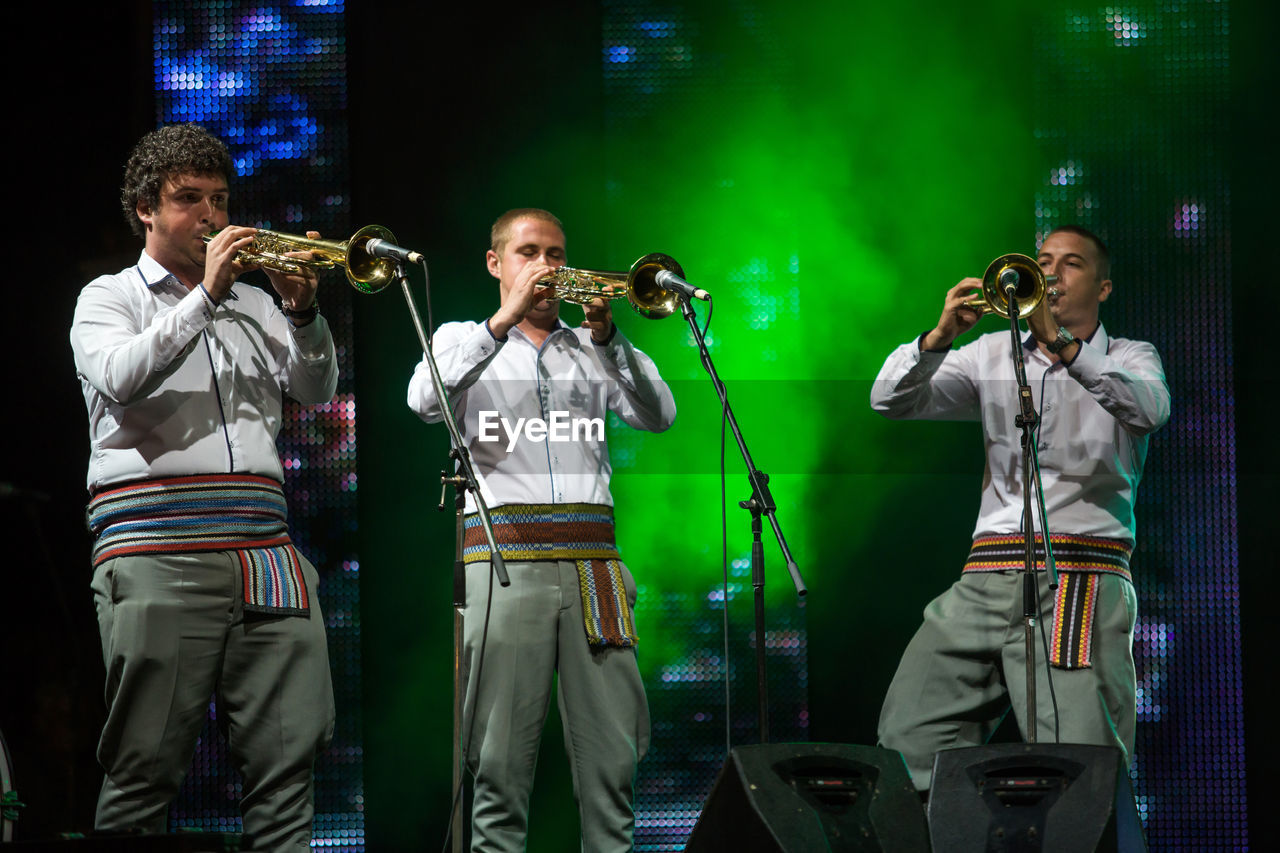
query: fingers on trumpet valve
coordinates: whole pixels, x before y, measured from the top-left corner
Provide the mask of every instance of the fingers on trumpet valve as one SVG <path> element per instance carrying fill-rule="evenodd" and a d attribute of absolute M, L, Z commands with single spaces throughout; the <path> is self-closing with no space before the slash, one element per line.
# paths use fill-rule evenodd
<path fill-rule="evenodd" d="M 551 300 L 558 300 L 562 298 L 560 293 L 558 293 L 555 281 L 548 278 L 544 278 L 534 283 L 533 292 L 533 297 L 535 301 Z"/>

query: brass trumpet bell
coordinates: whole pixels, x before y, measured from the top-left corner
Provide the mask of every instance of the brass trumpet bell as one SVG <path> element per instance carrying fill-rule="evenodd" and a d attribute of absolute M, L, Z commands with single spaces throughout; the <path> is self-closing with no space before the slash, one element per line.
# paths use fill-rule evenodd
<path fill-rule="evenodd" d="M 1014 270 L 1018 276 L 1018 284 L 1014 297 L 1018 318 L 1025 318 L 1036 310 L 1045 297 L 1049 286 L 1057 282 L 1057 277 L 1045 274 L 1034 259 L 1024 254 L 1012 253 L 997 257 L 987 268 L 982 281 L 982 295 L 966 302 L 967 306 L 985 313 L 995 313 L 1007 319 L 1011 316 L 1008 300 L 1000 281 L 1006 270 Z"/>
<path fill-rule="evenodd" d="M 651 319 L 663 319 L 674 313 L 679 305 L 678 294 L 663 289 L 656 283 L 656 275 L 664 269 L 682 278 L 684 274 L 681 266 L 670 256 L 659 253 L 652 253 L 639 258 L 627 272 L 581 269 L 561 266 L 541 279 L 541 283 L 553 285 L 555 292 L 552 298 L 581 305 L 588 304 L 598 299 L 626 298 L 633 309 L 642 316 Z"/>
<path fill-rule="evenodd" d="M 392 260 L 373 257 L 366 248 L 369 241 L 376 238 L 391 243 L 397 242 L 391 230 L 377 225 L 369 225 L 359 230 L 347 241 L 312 239 L 304 236 L 262 229 L 255 234 L 251 244 L 237 254 L 237 261 L 287 273 L 300 273 L 305 269 L 320 270 L 340 266 L 344 268 L 349 284 L 363 293 L 376 293 L 391 283 L 395 274 L 395 265 Z M 314 259 L 286 257 L 288 252 L 311 251 Z M 217 232 L 203 237 L 207 245 Z"/>

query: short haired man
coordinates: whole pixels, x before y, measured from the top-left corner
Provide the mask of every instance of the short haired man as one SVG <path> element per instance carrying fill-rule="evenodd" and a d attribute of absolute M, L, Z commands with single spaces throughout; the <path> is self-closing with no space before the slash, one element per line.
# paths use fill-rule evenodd
<path fill-rule="evenodd" d="M 283 305 L 283 312 L 264 291 L 235 282 L 252 265 L 236 258 L 253 241 L 254 228 L 227 225 L 232 163 L 223 143 L 195 125 L 175 125 L 152 131 L 140 140 L 128 160 L 121 197 L 126 217 L 145 245 L 136 265 L 88 283 L 78 299 L 70 340 L 90 419 L 89 518 L 95 536 L 93 584 L 105 662 L 108 715 L 97 753 L 106 773 L 94 821 L 97 830 L 165 831 L 167 810 L 183 779 L 213 694 L 234 765 L 243 776 L 244 847 L 267 851 L 310 849 L 314 760 L 332 735 L 334 708 L 323 621 L 316 599 L 317 571 L 289 542 L 277 439 L 285 394 L 305 404 L 329 401 L 336 390 L 337 372 L 333 339 L 315 304 L 316 274 L 266 272 Z"/>
<path fill-rule="evenodd" d="M 1134 501 L 1150 437 L 1169 417 L 1170 397 L 1159 356 L 1151 344 L 1109 336 L 1099 320 L 1099 308 L 1112 292 L 1107 248 L 1098 237 L 1078 226 L 1065 226 L 1047 234 L 1037 255 L 1041 269 L 1058 277 L 1048 297 L 1028 319 L 1030 331 L 1023 344 L 1027 376 L 1041 420 L 1037 438 L 1049 533 L 1062 583 L 1056 596 L 1048 589 L 1042 544 L 1038 544 L 1040 619 L 1054 630 L 1050 662 L 1059 715 L 1053 715 L 1044 660 L 1037 660 L 1037 730 L 1064 743 L 1115 745 L 1128 758 L 1133 750 L 1136 714 L 1136 675 L 1131 649 L 1137 605 L 1128 566 L 1135 539 Z M 1023 489 L 1020 435 L 1014 420 L 1020 409 L 1008 331 L 989 333 L 954 351 L 949 346 L 982 317 L 968 302 L 982 282 L 967 277 L 948 291 L 938 326 L 890 354 L 872 388 L 871 407 L 887 417 L 981 422 L 988 464 L 970 556 L 958 582 L 926 607 L 922 625 L 908 646 L 884 702 L 879 727 L 880 744 L 902 752 L 918 790 L 930 788 L 934 755 L 938 750 L 984 744 L 1010 707 L 1025 733 L 1025 652 L 1021 621 Z"/>
<path fill-rule="evenodd" d="M 468 675 L 463 747 L 474 776 L 473 851 L 524 851 L 535 759 L 555 678 L 581 823 L 583 849 L 600 853 L 632 850 L 634 776 L 650 738 L 647 705 L 636 660 L 635 583 L 615 548 L 608 451 L 603 422 L 610 412 L 635 428 L 662 432 L 674 422 L 674 399 L 650 358 L 634 348 L 613 323 L 607 299 L 586 306 L 583 327 L 573 329 L 559 318 L 559 305 L 541 279 L 565 263 L 565 236 L 559 220 L 545 210 L 527 208 L 508 211 L 493 226 L 486 268 L 499 283 L 500 308 L 484 322 L 445 323 L 434 337 L 433 350 L 493 520 L 512 583 L 507 589 L 490 582 L 489 552 L 475 516 L 468 517 L 466 543 L 468 565 L 464 653 Z M 443 419 L 425 361 L 416 370 L 407 393 L 410 407 L 429 423 Z M 556 419 L 598 423 L 584 430 L 555 432 Z M 537 431 L 518 426 L 522 418 L 541 422 Z"/>

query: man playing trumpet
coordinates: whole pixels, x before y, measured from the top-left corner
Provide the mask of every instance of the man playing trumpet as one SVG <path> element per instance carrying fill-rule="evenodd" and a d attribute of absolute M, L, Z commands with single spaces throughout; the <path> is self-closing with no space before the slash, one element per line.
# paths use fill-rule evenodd
<path fill-rule="evenodd" d="M 468 516 L 464 656 L 467 684 L 462 748 L 474 777 L 473 851 L 524 851 L 534 764 L 555 678 L 581 823 L 582 849 L 602 853 L 632 850 L 634 777 L 649 740 L 648 710 L 635 654 L 635 583 L 614 546 L 611 470 L 602 424 L 610 411 L 635 428 L 662 432 L 674 422 L 674 399 L 650 358 L 635 348 L 614 325 L 608 299 L 587 304 L 580 329 L 562 322 L 552 290 L 542 279 L 565 263 L 565 237 L 559 220 L 547 211 L 531 208 L 508 211 L 494 223 L 486 264 L 499 286 L 500 308 L 484 322 L 444 323 L 432 348 L 493 521 L 512 584 L 504 589 L 491 581 L 489 551 L 475 515 Z M 408 389 L 408 405 L 428 423 L 443 419 L 426 362 L 419 363 Z M 546 426 L 557 418 L 599 421 L 600 431 L 556 436 Z M 496 431 L 530 420 L 541 421 L 542 429 L 496 435 Z"/>
<path fill-rule="evenodd" d="M 1169 417 L 1170 397 L 1159 356 L 1150 344 L 1110 336 L 1099 321 L 1100 306 L 1112 292 L 1108 251 L 1100 239 L 1080 226 L 1063 226 L 1049 233 L 1038 250 L 1042 272 L 1056 276 L 1052 293 L 1027 320 L 1030 331 L 1022 343 L 1028 381 L 1041 418 L 1037 436 L 1050 539 L 1061 576 L 1057 596 L 1048 589 L 1042 543 L 1037 543 L 1040 620 L 1053 639 L 1049 663 L 1037 658 L 1037 728 L 1042 740 L 1115 746 L 1131 757 L 1136 721 L 1136 677 L 1131 645 L 1137 605 L 1128 566 L 1135 539 L 1134 501 L 1150 437 Z M 952 351 L 952 342 L 975 325 L 982 314 L 969 303 L 980 280 L 969 278 L 949 289 L 937 326 L 889 355 L 871 390 L 871 407 L 893 419 L 979 420 L 983 427 L 987 466 L 970 555 L 959 581 L 925 608 L 924 621 L 905 652 L 884 703 L 879 726 L 880 744 L 901 752 L 919 791 L 928 791 L 936 751 L 984 744 L 1011 706 L 1022 732 L 1026 732 L 1025 651 L 1021 621 L 1023 480 L 1020 435 L 1014 423 L 1020 409 L 1008 331 L 993 332 Z M 1055 719 L 1048 689 L 1049 668 L 1060 714 Z"/>
<path fill-rule="evenodd" d="M 310 849 L 314 759 L 332 735 L 334 708 L 323 620 L 315 596 L 317 571 L 289 542 L 277 439 L 285 394 L 305 404 L 331 400 L 338 380 L 333 338 L 315 303 L 317 277 L 306 269 L 293 273 L 266 271 L 284 312 L 261 290 L 235 282 L 253 264 L 238 255 L 251 244 L 255 228 L 228 226 L 230 159 L 225 145 L 194 124 L 161 128 L 141 138 L 127 163 L 121 197 L 126 217 L 145 245 L 136 265 L 88 283 L 78 300 L 70 338 L 90 420 L 89 520 L 95 535 L 93 584 L 106 670 L 107 719 L 97 752 L 105 774 L 94 823 L 98 830 L 165 831 L 168 805 L 180 788 L 212 695 L 243 785 L 244 847 L 264 851 Z"/>

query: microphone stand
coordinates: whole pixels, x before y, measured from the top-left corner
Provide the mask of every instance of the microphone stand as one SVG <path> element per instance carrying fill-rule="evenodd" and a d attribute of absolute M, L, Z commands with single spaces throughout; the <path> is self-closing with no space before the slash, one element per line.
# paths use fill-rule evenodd
<path fill-rule="evenodd" d="M 432 352 L 402 262 L 396 259 L 395 268 L 432 380 L 433 388 L 451 439 L 450 458 L 456 462 L 456 473 L 451 477 L 441 472 L 442 489 L 441 510 L 444 505 L 443 490 L 451 483 L 455 487 L 456 527 L 455 555 L 453 585 L 454 634 L 453 663 L 453 757 L 450 825 L 454 852 L 461 853 L 463 842 L 463 764 L 462 723 L 465 687 L 462 675 L 462 655 L 466 598 L 465 565 L 463 556 L 465 497 L 468 491 L 472 493 L 491 553 L 491 569 L 501 586 L 509 587 L 510 580 L 501 552 L 497 545 L 488 508 L 483 497 Z"/>
<path fill-rule="evenodd" d="M 462 853 L 464 842 L 463 808 L 465 799 L 461 796 L 463 781 L 462 730 L 465 690 L 465 684 L 462 675 L 462 651 L 464 639 L 466 590 L 464 551 L 465 478 L 441 471 L 442 492 L 438 510 L 445 510 L 445 497 L 448 486 L 453 485 L 455 489 L 455 557 L 453 571 L 453 743 L 452 800 L 450 820 L 453 853 Z"/>
<path fill-rule="evenodd" d="M 738 504 L 750 512 L 752 519 L 752 584 L 754 589 L 756 649 L 756 663 L 758 687 L 760 743 L 769 743 L 764 608 L 764 558 L 762 540 L 762 516 L 768 516 L 798 596 L 806 596 L 807 590 L 789 548 L 776 516 L 776 507 L 768 486 L 769 476 L 755 466 L 741 431 L 728 401 L 726 389 L 717 372 L 689 299 L 681 293 L 679 300 L 682 312 L 688 323 L 698 347 L 702 364 L 710 376 L 721 402 L 723 412 L 731 428 L 747 471 L 752 490 L 751 498 Z"/>
<path fill-rule="evenodd" d="M 1016 297 L 1018 283 L 1014 281 L 1005 285 L 1006 306 L 1009 314 L 1012 353 L 1021 412 L 1015 417 L 1015 425 L 1021 429 L 1023 506 L 1022 527 L 1024 546 L 1024 563 L 1022 596 L 1026 668 L 1026 743 L 1037 743 L 1035 628 L 1039 615 L 1034 541 L 1035 537 L 1031 503 L 1032 471 L 1036 472 L 1036 488 L 1050 589 L 1057 589 L 1058 581 L 1048 534 L 1047 517 L 1042 494 L 1039 488 L 1039 465 L 1034 433 L 1039 421 L 1025 370 Z"/>

